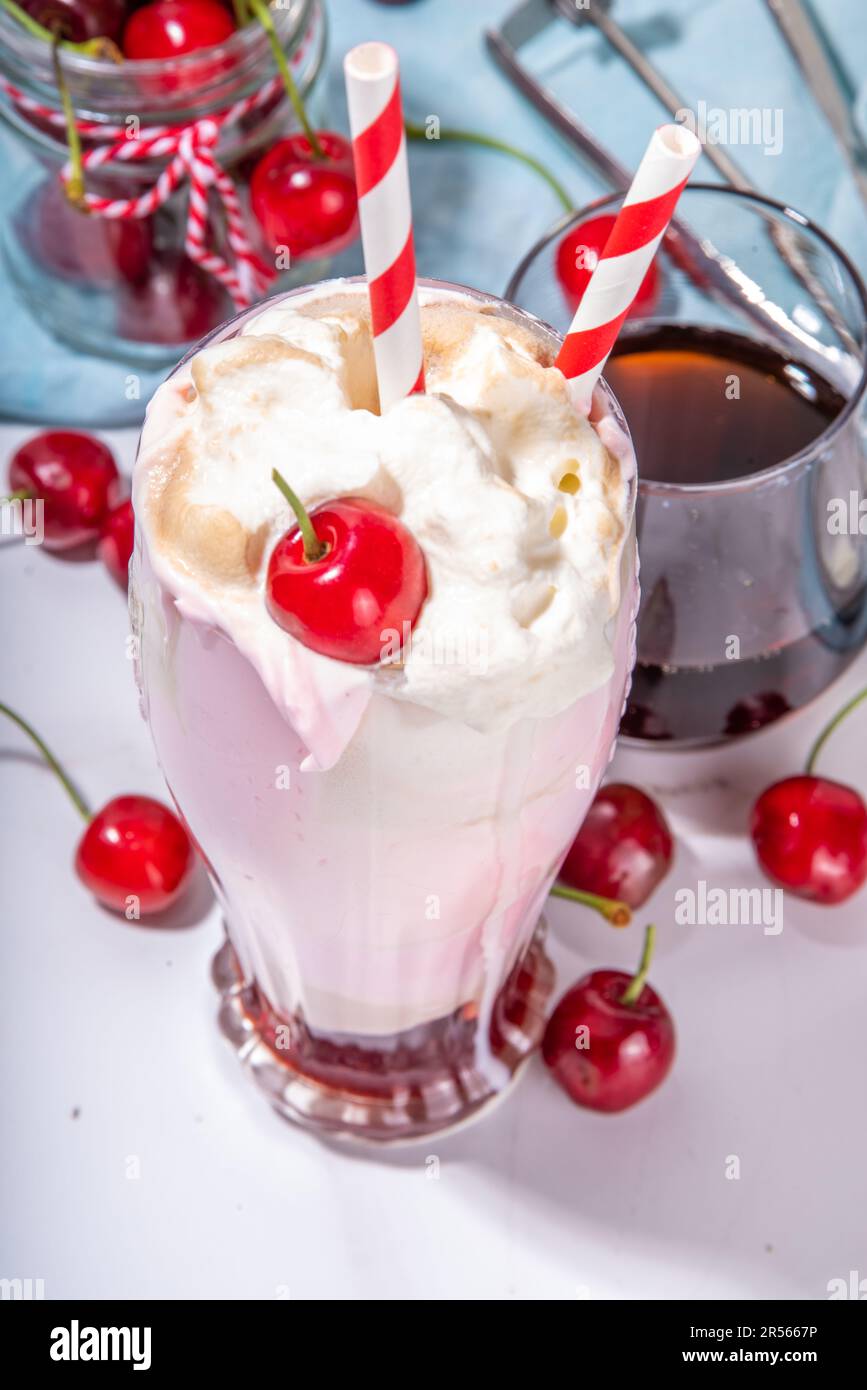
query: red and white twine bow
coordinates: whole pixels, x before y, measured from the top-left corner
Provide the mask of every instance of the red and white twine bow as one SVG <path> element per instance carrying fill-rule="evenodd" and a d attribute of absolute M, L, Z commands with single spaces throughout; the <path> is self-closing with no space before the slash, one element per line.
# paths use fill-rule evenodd
<path fill-rule="evenodd" d="M 276 276 L 276 268 L 266 265 L 252 248 L 234 181 L 217 161 L 214 150 L 223 130 L 273 100 L 283 88 L 281 77 L 272 78 L 257 92 L 221 112 L 182 126 L 120 127 L 84 121 L 77 124 L 83 138 L 107 142 L 85 151 L 81 160 L 85 173 L 112 163 L 167 158 L 169 162 L 149 189 L 135 198 L 111 199 L 86 192 L 84 202 L 91 214 L 111 219 L 147 218 L 174 194 L 186 179 L 189 183 L 184 249 L 189 258 L 224 285 L 238 310 L 248 307 Z M 63 113 L 35 101 L 1 77 L 0 86 L 20 110 L 58 128 L 66 128 Z M 225 220 L 227 243 L 234 259 L 232 264 L 207 245 L 210 222 L 209 193 L 213 189 L 218 194 Z M 67 184 L 72 170 L 68 162 L 59 176 Z"/>

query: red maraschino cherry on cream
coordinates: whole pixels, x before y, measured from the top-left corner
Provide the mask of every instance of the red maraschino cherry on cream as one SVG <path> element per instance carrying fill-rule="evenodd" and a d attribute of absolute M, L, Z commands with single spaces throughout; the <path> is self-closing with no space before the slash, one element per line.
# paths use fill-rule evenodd
<path fill-rule="evenodd" d="M 337 499 L 309 515 L 283 476 L 275 469 L 271 476 L 295 513 L 298 525 L 279 539 L 269 561 L 266 583 L 266 603 L 273 619 L 311 650 L 351 664 L 378 664 L 394 632 L 404 634 L 415 622 L 428 592 L 424 557 L 414 537 L 399 520 L 377 504 L 358 498 Z M 345 71 L 369 299 L 371 332 L 381 410 L 424 388 L 423 349 L 415 273 L 410 198 L 397 57 L 389 45 L 361 44 L 346 56 Z M 387 181 L 401 196 L 384 201 L 379 195 Z"/>
<path fill-rule="evenodd" d="M 379 663 L 390 632 L 402 634 L 416 622 L 428 591 L 424 556 L 413 536 L 399 520 L 377 504 L 360 498 L 338 499 L 308 513 L 283 476 L 276 469 L 271 476 L 295 514 L 298 524 L 282 536 L 271 554 L 266 579 L 266 598 L 269 614 L 286 631 L 310 649 L 335 659 L 364 666 Z"/>

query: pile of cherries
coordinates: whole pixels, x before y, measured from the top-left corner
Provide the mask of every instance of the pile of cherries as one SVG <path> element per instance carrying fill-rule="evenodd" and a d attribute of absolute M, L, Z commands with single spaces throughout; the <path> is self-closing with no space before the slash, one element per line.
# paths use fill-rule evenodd
<path fill-rule="evenodd" d="M 103 905 L 135 919 L 164 911 L 178 899 L 192 875 L 195 861 L 191 838 L 178 816 L 162 803 L 147 796 L 128 794 L 114 798 L 93 815 L 62 767 L 33 728 L 19 715 L 0 703 L 0 712 L 26 732 L 62 783 L 87 826 L 74 853 L 77 876 Z M 84 546 L 94 547 L 113 578 L 126 590 L 134 536 L 132 502 L 122 497 L 123 485 L 114 458 L 105 444 L 91 435 L 72 431 L 46 431 L 26 441 L 13 455 L 9 468 L 10 496 L 42 503 L 45 548 L 54 551 L 80 550 Z"/>
<path fill-rule="evenodd" d="M 664 1003 L 646 982 L 652 948 L 650 929 L 642 963 L 634 979 L 618 971 L 596 970 L 581 979 L 562 997 L 550 1019 L 543 1045 L 543 1057 L 556 1079 L 579 1105 L 602 1111 L 620 1111 L 656 1089 L 670 1070 L 675 1050 L 674 1024 Z M 858 790 L 813 773 L 817 753 L 843 716 L 867 698 L 866 690 L 851 700 L 818 739 L 809 758 L 807 773 L 786 778 L 765 789 L 751 809 L 750 831 L 758 862 L 771 881 L 784 890 L 817 904 L 832 905 L 848 900 L 867 882 L 867 805 Z M 600 790 L 561 868 L 559 895 L 602 906 L 610 919 L 609 903 L 641 908 L 670 869 L 675 843 L 661 810 L 647 794 L 632 785 L 611 783 Z"/>
<path fill-rule="evenodd" d="M 231 11 L 218 0 L 157 0 L 144 4 L 129 0 L 20 0 L 20 7 L 45 29 L 58 33 L 75 45 L 98 39 L 106 40 L 117 47 L 123 56 L 132 59 L 164 59 L 178 56 L 225 41 L 237 29 Z"/>
<path fill-rule="evenodd" d="M 674 1059 L 675 1035 L 672 1019 L 661 998 L 645 983 L 652 951 L 653 931 L 649 928 L 642 964 L 633 979 L 619 971 L 597 970 L 584 977 L 562 997 L 548 1024 L 542 1054 L 556 1079 L 579 1105 L 602 1111 L 623 1110 L 654 1090 L 666 1076 Z M 839 715 L 815 744 L 804 774 L 786 778 L 765 789 L 751 810 L 750 833 L 759 864 L 774 885 L 814 903 L 832 905 L 846 901 L 867 882 L 867 805 L 858 790 L 814 774 L 816 755 Z M 617 926 L 629 920 L 629 911 L 642 907 L 670 868 L 675 844 L 662 812 L 645 792 L 625 784 L 611 784 L 600 790 L 563 864 L 555 894 L 593 906 Z M 616 219 L 613 215 L 599 215 L 566 233 L 556 250 L 555 271 L 568 305 L 573 313 L 583 295 Z M 651 313 L 660 295 L 660 269 L 653 260 L 629 311 L 630 316 Z M 773 713 L 759 720 L 752 711 L 741 732 L 760 727 Z M 843 714 L 867 696 L 866 691 L 847 706 Z"/>
<path fill-rule="evenodd" d="M 78 201 L 54 178 L 37 189 L 19 223 L 22 240 L 46 271 L 85 287 L 112 291 L 116 302 L 115 330 L 122 339 L 158 344 L 179 344 L 200 338 L 231 314 L 231 302 L 218 282 L 199 268 L 181 249 L 182 234 L 170 206 L 142 218 L 109 219 L 84 215 Z M 281 266 L 303 260 L 334 255 L 358 236 L 357 196 L 351 146 L 342 133 L 312 130 L 263 0 L 243 0 L 249 22 L 263 24 L 303 128 L 230 171 L 245 185 L 250 214 L 248 222 L 263 263 Z M 151 0 L 143 5 L 132 0 L 23 0 L 22 7 L 51 40 L 53 35 L 73 45 L 107 44 L 104 61 L 160 62 L 160 73 L 138 79 L 144 84 L 163 83 L 170 92 L 185 80 L 166 60 L 181 59 L 229 40 L 238 28 L 232 5 L 221 0 Z M 114 198 L 142 191 L 128 171 L 124 187 L 107 172 L 87 172 L 85 191 Z"/>

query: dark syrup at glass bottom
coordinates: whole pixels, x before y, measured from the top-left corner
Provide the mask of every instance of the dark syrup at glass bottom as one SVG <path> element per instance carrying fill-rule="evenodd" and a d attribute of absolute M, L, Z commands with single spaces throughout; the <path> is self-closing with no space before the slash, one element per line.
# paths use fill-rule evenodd
<path fill-rule="evenodd" d="M 635 445 L 642 479 L 681 485 L 718 483 L 760 472 L 812 445 L 846 404 L 842 395 L 810 367 L 788 360 L 767 346 L 722 330 L 662 325 L 621 336 L 604 374 L 623 408 Z M 867 593 L 860 591 L 831 620 L 787 644 L 741 660 L 686 666 L 643 663 L 639 622 L 639 659 L 620 732 L 647 740 L 701 740 L 739 736 L 770 723 L 813 699 L 850 663 L 859 648 Z M 681 614 L 680 620 L 701 623 L 701 613 Z"/>
<path fill-rule="evenodd" d="M 624 735 L 651 741 L 724 739 L 752 732 L 809 703 L 840 675 L 857 653 L 857 646 L 836 650 L 830 643 L 832 625 L 826 631 L 818 630 L 799 640 L 760 657 L 702 667 L 665 667 L 637 662 L 620 732 Z"/>

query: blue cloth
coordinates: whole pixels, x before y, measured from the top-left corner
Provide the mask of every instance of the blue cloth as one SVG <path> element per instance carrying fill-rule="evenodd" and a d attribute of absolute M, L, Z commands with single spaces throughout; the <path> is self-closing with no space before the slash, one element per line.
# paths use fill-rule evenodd
<path fill-rule="evenodd" d="M 776 157 L 753 145 L 732 151 L 759 188 L 802 209 L 833 233 L 867 273 L 865 215 L 836 145 L 761 0 L 616 0 L 614 15 L 690 105 L 781 109 L 783 117 L 783 148 Z M 607 190 L 509 84 L 486 54 L 482 33 L 513 9 L 512 0 L 420 0 L 404 5 L 384 5 L 372 0 L 326 0 L 332 25 L 327 101 L 330 123 L 347 128 L 339 56 L 354 43 L 374 37 L 389 40 L 401 55 L 406 116 L 482 131 L 527 149 L 544 161 L 563 182 L 579 206 Z M 419 273 L 501 292 L 520 257 L 561 213 L 555 195 L 536 174 L 505 156 L 466 145 L 412 145 L 410 155 Z M 141 373 L 141 400 L 127 400 L 128 364 L 71 351 L 33 322 L 6 282 L 0 291 L 0 312 L 5 329 L 0 367 L 0 412 L 12 417 L 108 425 L 134 423 L 163 372 Z M 561 19 L 525 50 L 530 66 L 625 165 L 633 167 L 662 112 L 657 104 L 591 25 L 576 30 Z M 867 57 L 867 7 L 862 0 L 816 0 L 815 9 L 854 91 L 859 88 Z M 14 187 L 17 155 L 3 133 L 0 203 Z M 333 265 L 338 274 L 357 271 L 357 250 Z M 705 160 L 699 177 L 716 177 Z"/>

